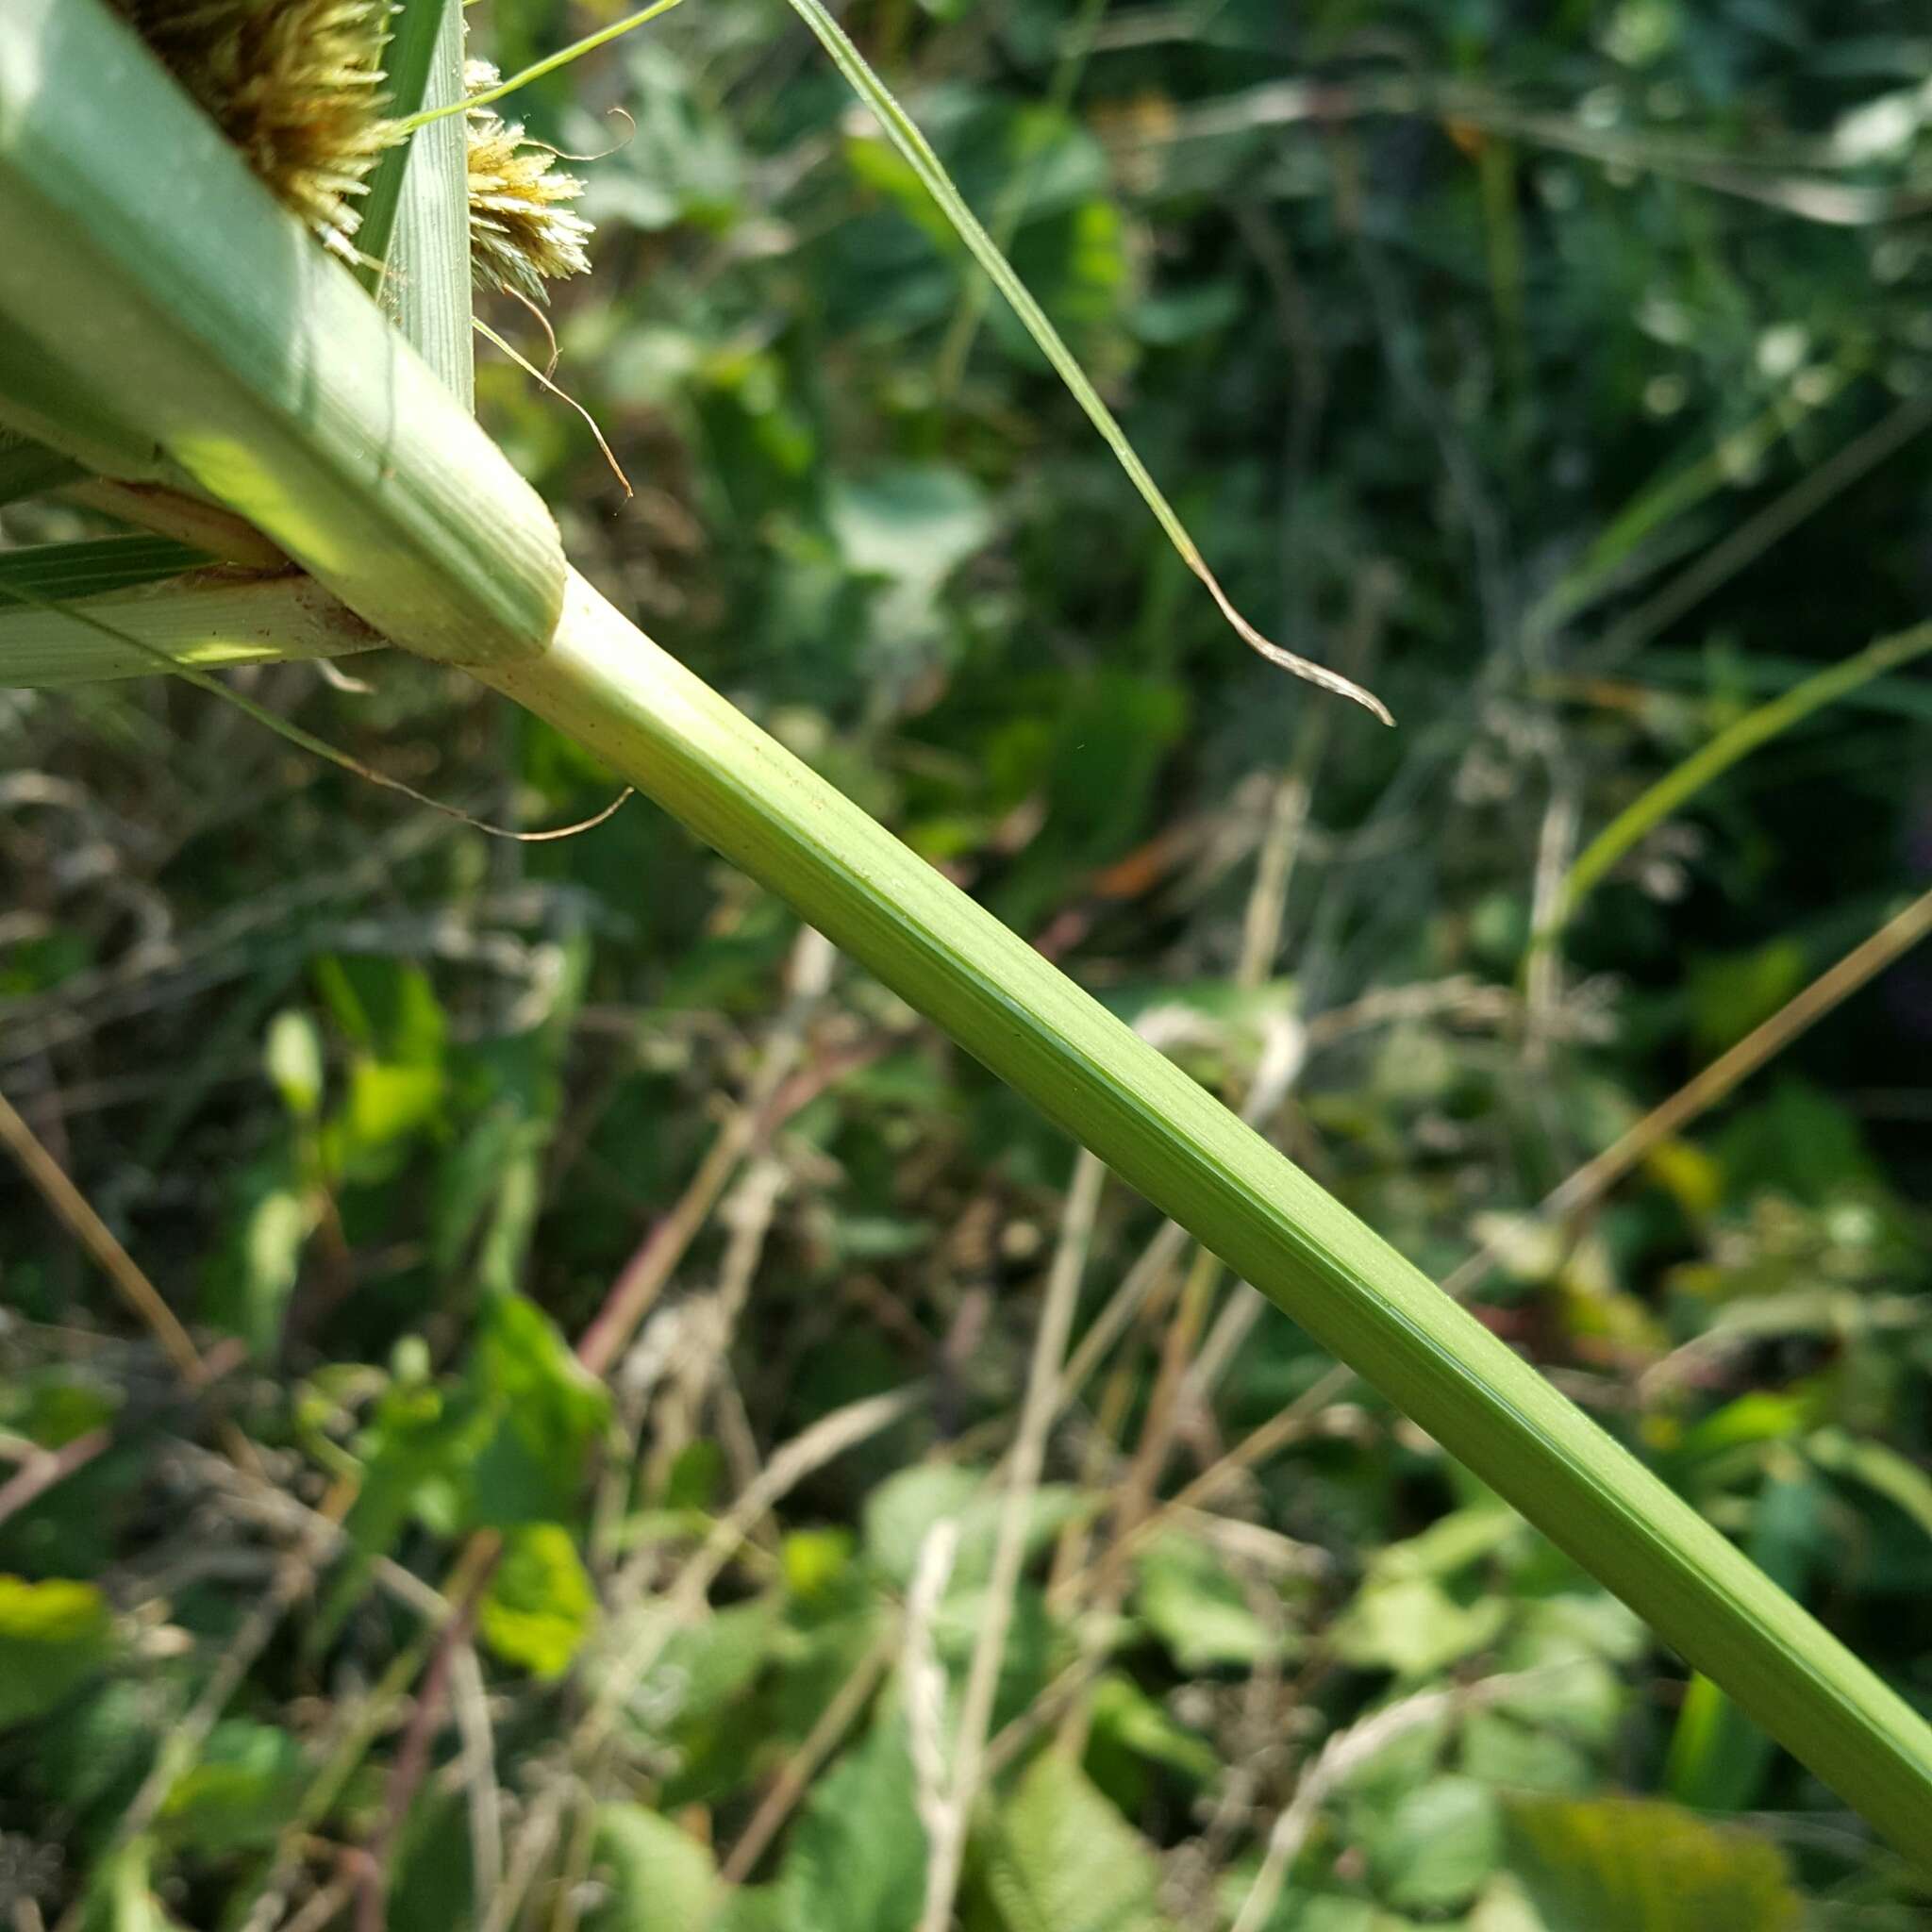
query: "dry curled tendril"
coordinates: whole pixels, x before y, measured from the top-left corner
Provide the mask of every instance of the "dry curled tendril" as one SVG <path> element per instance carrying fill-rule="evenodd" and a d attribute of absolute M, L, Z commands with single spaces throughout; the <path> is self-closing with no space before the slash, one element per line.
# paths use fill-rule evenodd
<path fill-rule="evenodd" d="M 391 9 L 387 0 L 113 0 L 120 11 L 242 155 L 256 175 L 333 253 L 356 261 L 361 198 L 382 153 L 408 135 L 407 125 L 388 116 L 382 60 Z M 583 182 L 557 166 L 557 155 L 485 106 L 466 114 L 471 269 L 476 285 L 542 301 L 546 282 L 587 272 L 590 224 L 568 206 L 583 193 Z M 487 62 L 466 64 L 466 89 L 472 95 L 496 86 L 500 76 Z"/>

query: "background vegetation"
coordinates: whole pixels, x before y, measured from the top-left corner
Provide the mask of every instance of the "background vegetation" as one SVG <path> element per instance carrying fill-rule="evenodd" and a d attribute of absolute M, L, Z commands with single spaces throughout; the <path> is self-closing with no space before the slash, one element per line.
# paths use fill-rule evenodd
<path fill-rule="evenodd" d="M 0 698 L 0 1088 L 138 1268 L 104 1274 L 12 1167 L 0 1181 L 0 1899 L 16 1925 L 524 1927 L 908 1932 L 965 1822 L 957 1915 L 974 1930 L 1913 1926 L 1925 1891 L 1591 1583 L 915 1019 L 644 805 L 558 843 L 503 843 L 309 760 L 198 691 L 157 682 Z M 1124 419 L 1239 603 L 1281 640 L 1373 685 L 1399 729 L 1293 684 L 1241 648 L 808 34 L 772 4 L 699 0 L 519 96 L 533 129 L 588 160 L 594 273 L 556 296 L 558 373 L 636 488 L 627 497 L 582 418 L 485 346 L 479 409 L 561 517 L 570 552 L 644 625 L 1220 1091 L 1635 1446 L 1921 1706 L 1930 1707 L 1932 965 L 1907 956 L 1741 1083 L 1554 1218 L 1527 1212 L 1913 898 L 1932 874 L 1931 685 L 1907 663 L 1790 724 L 1643 832 L 1562 924 L 1570 869 L 1617 814 L 1752 709 L 1925 614 L 1932 384 L 1932 42 L 1905 5 L 1563 8 L 868 0 L 845 11 Z M 613 787 L 572 744 L 421 662 L 388 658 L 243 674 L 252 693 L 376 767 L 490 819 L 555 824 L 598 809 Z M 489 0 L 472 36 L 508 72 L 622 11 L 553 0 Z M 1004 1541 L 998 1466 L 1039 1455 L 1040 1477 Z M 8 514 L 20 541 L 92 527 L 40 507 Z M 540 363 L 548 348 L 522 308 L 488 311 Z M 144 1275 L 189 1333 L 136 1319 Z M 1054 1314 L 1068 1307 L 1072 1352 L 1055 1400 Z M 985 1728 L 984 1794 L 955 1775 Z"/>

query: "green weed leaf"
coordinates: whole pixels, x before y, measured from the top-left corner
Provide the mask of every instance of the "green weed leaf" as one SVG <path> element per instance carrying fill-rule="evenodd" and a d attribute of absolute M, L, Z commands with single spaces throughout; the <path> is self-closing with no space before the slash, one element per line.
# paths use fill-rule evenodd
<path fill-rule="evenodd" d="M 107 1663 L 112 1652 L 111 1616 L 104 1594 L 91 1583 L 62 1579 L 33 1581 L 15 1575 L 0 1575 L 0 1726 L 21 1723 L 53 1710 L 75 1689 Z"/>
<path fill-rule="evenodd" d="M 593 1627 L 596 1612 L 595 1592 L 567 1529 L 556 1524 L 537 1524 L 512 1530 L 478 1612 L 478 1627 L 483 1640 L 499 1658 L 542 1678 L 555 1678 L 568 1669 Z"/>
<path fill-rule="evenodd" d="M 1517 1798 L 1506 1806 L 1512 1861 L 1551 1932 L 1789 1932 L 1800 1923 L 1801 1904 L 1779 1848 L 1743 1830 L 1711 1824 L 1677 1807 L 1657 1801 Z"/>
<path fill-rule="evenodd" d="M 585 1932 L 693 1932 L 706 1925 L 720 1893 L 715 1864 L 709 1849 L 667 1818 L 634 1803 L 608 1803 L 598 1807 L 592 1868 L 605 1896 L 584 1918 Z"/>
<path fill-rule="evenodd" d="M 1049 1751 L 1037 1757 L 1002 1810 L 988 1861 L 986 1882 L 1008 1932 L 1155 1932 L 1160 1923 L 1156 1905 L 1158 1870 L 1153 1852 L 1083 1773 L 1058 1753 Z"/>

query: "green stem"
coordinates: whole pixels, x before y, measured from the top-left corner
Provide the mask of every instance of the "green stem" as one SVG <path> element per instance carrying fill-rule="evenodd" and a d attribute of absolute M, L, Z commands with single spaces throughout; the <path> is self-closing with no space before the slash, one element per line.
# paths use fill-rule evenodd
<path fill-rule="evenodd" d="M 1606 826 L 1576 858 L 1561 885 L 1550 921 L 1533 937 L 1532 951 L 1553 944 L 1594 887 L 1634 846 L 1743 758 L 1821 708 L 1932 650 L 1932 624 L 1924 624 L 1879 641 L 1855 656 L 1831 666 L 1734 722 L 1647 790 Z"/>
<path fill-rule="evenodd" d="M 542 658 L 478 675 L 595 752 L 727 858 L 783 895 L 810 922 L 1052 1118 L 1359 1373 L 1622 1598 L 1898 1845 L 1920 1857 L 1932 1843 L 1932 1728 L 1707 1522 L 1481 1324 L 1207 1091 L 655 644 L 574 575 L 558 634 Z"/>
<path fill-rule="evenodd" d="M 655 4 L 598 30 L 516 73 L 489 89 L 453 104 L 430 105 L 403 121 L 404 128 L 412 130 L 475 107 L 491 106 L 529 84 L 563 67 L 624 35 L 651 23 L 680 4 L 682 0 L 657 0 Z"/>

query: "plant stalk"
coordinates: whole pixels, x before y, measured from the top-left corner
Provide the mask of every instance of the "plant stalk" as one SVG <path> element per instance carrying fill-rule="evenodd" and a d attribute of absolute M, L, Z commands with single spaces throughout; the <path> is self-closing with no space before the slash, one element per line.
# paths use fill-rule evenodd
<path fill-rule="evenodd" d="M 254 524 L 394 643 L 458 664 L 577 738 L 927 1015 L 1372 1383 L 1635 1609 L 1912 1858 L 1932 1848 L 1932 1728 L 1711 1526 L 1524 1362 L 1213 1097 L 640 632 L 565 566 L 548 513 L 344 269 L 323 257 L 97 0 L 0 0 L 0 330 L 29 341 L 70 404 L 85 404 Z M 0 361 L 0 393 L 32 387 L 37 374 Z"/>
<path fill-rule="evenodd" d="M 586 745 L 905 997 L 1354 1368 L 1627 1604 L 1910 1857 L 1932 1847 L 1932 1728 L 1712 1526 L 1511 1350 L 1199 1085 L 657 645 L 573 573 L 559 628 L 543 657 L 476 675 Z"/>

